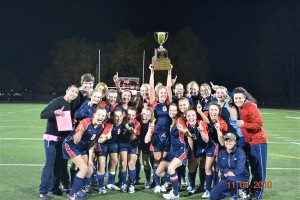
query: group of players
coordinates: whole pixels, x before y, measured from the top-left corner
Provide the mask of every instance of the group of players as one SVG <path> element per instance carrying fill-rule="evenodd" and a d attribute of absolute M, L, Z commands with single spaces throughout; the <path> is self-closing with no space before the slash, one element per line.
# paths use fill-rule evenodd
<path fill-rule="evenodd" d="M 48 119 L 44 140 L 46 162 L 42 172 L 39 193 L 39 197 L 44 200 L 49 198 L 48 191 L 62 196 L 61 183 L 66 190 L 71 186 L 67 199 L 73 200 L 84 199 L 91 190 L 91 184 L 97 183 L 100 194 L 106 194 L 108 189 L 131 193 L 135 193 L 135 184 L 138 180 L 140 171 L 139 158 L 141 154 L 145 175 L 144 189 L 151 188 L 151 168 L 153 172 L 152 180 L 153 190 L 155 194 L 163 193 L 165 199 L 179 199 L 179 191 L 181 184 L 185 184 L 185 172 L 187 166 L 189 184 L 187 188 L 189 196 L 203 191 L 202 198 L 218 199 L 229 197 L 236 199 L 240 197 L 247 198 L 249 193 L 252 199 L 259 199 L 263 197 L 263 188 L 253 188 L 254 181 L 264 183 L 266 176 L 267 137 L 262 127 L 262 120 L 254 99 L 243 87 L 236 87 L 231 94 L 225 87 L 204 83 L 199 86 L 194 80 L 186 86 L 186 93 L 183 85 L 172 78 L 172 68 L 168 71 L 166 87 L 161 84 L 154 85 L 154 68 L 150 65 L 150 77 L 149 84 L 142 84 L 139 94 L 133 101 L 131 90 L 121 90 L 117 73 L 113 78 L 116 85 L 116 90 L 108 90 L 106 83 L 100 82 L 93 91 L 94 77 L 90 74 L 84 74 L 81 78 L 81 88 L 71 85 L 66 91 L 65 96 L 54 99 L 49 104 L 41 113 L 41 119 Z M 63 115 L 64 111 L 70 111 L 75 126 L 72 131 L 57 131 L 56 116 Z M 248 188 L 238 188 L 238 182 L 248 182 L 250 173 L 252 177 Z M 69 180 L 67 165 L 69 158 L 73 163 L 70 171 L 71 179 Z M 199 168 L 200 185 L 196 187 L 196 175 Z M 167 194 L 168 183 L 172 183 L 172 190 Z M 119 182 L 114 184 L 117 170 Z M 107 176 L 107 185 L 103 185 Z M 118 94 L 121 100 L 117 103 Z M 252 169 L 249 174 L 249 164 Z"/>

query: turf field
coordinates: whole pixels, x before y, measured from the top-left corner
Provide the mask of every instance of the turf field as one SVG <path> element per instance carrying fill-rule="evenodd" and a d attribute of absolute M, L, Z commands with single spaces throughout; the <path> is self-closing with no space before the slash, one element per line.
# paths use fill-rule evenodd
<path fill-rule="evenodd" d="M 0 150 L 1 154 L 0 161 L 0 199 L 10 200 L 11 199 L 38 199 L 38 189 L 40 182 L 40 176 L 44 161 L 44 153 L 42 137 L 45 130 L 46 121 L 39 118 L 40 111 L 47 105 L 43 104 L 0 104 Z M 267 181 L 269 188 L 265 188 L 264 199 L 276 199 L 280 200 L 285 199 L 300 199 L 300 110 L 265 109 L 261 109 L 265 129 L 269 139 L 267 166 Z M 141 199 L 163 199 L 161 195 L 155 195 L 151 189 L 149 190 L 142 189 L 142 185 L 136 187 L 137 192 L 132 194 L 110 191 L 105 195 L 100 197 L 96 191 L 88 199 L 108 199 L 119 200 L 128 198 Z M 180 199 L 201 199 L 201 193 L 193 196 L 187 196 L 187 192 L 182 190 Z M 62 197 L 52 196 L 52 199 L 66 199 L 65 193 Z"/>

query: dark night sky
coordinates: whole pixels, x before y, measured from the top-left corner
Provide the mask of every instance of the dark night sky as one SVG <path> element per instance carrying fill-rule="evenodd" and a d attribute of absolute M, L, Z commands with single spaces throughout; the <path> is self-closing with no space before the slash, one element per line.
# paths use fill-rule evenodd
<path fill-rule="evenodd" d="M 43 69 L 52 67 L 51 51 L 56 41 L 74 36 L 87 39 L 89 41 L 105 42 L 113 39 L 116 32 L 121 29 L 127 29 L 138 34 L 142 34 L 146 31 L 167 31 L 171 34 L 179 29 L 189 26 L 201 39 L 207 45 L 210 71 L 215 74 L 211 80 L 221 83 L 225 78 L 221 76 L 224 70 L 233 69 L 239 65 L 243 56 L 253 41 L 260 36 L 262 25 L 266 16 L 282 6 L 283 2 L 293 4 L 298 1 L 276 0 L 272 1 L 248 0 L 181 0 L 163 1 L 121 0 L 103 1 L 89 0 L 85 1 L 65 0 L 9 0 L 1 2 L 0 13 L 0 67 L 16 73 L 22 85 L 28 88 L 35 88 L 35 78 Z"/>

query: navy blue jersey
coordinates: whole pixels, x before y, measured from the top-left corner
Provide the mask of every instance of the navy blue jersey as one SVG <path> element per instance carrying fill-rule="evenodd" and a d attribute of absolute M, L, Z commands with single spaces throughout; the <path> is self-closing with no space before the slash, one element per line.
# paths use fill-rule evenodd
<path fill-rule="evenodd" d="M 97 106 L 97 104 L 92 104 L 94 105 L 90 106 L 87 104 L 91 101 L 90 100 L 86 100 L 75 113 L 74 116 L 77 121 L 81 121 L 83 119 L 88 118 L 92 118 L 95 110 L 96 110 Z"/>
<path fill-rule="evenodd" d="M 117 126 L 116 126 L 112 124 L 106 124 L 105 128 L 103 132 L 103 134 L 106 134 L 111 133 L 111 136 L 112 138 L 104 142 L 104 144 L 107 144 L 118 143 L 118 138 L 120 134 L 124 135 L 127 131 L 124 125 L 122 124 L 121 124 Z"/>
<path fill-rule="evenodd" d="M 217 102 L 217 99 L 216 98 L 211 96 L 209 100 L 208 101 L 204 101 L 206 100 L 202 98 L 200 102 L 201 106 L 202 106 L 202 110 L 203 112 L 208 111 L 209 104 L 212 102 Z"/>
<path fill-rule="evenodd" d="M 168 106 L 170 103 L 171 102 L 167 101 L 164 103 L 159 103 L 156 99 L 151 105 L 152 110 L 153 108 L 155 119 L 156 117 L 155 125 L 155 129 L 154 134 L 163 135 L 169 135 L 170 131 L 170 126 L 171 120 L 168 113 Z"/>
<path fill-rule="evenodd" d="M 196 127 L 192 127 L 192 126 L 188 124 L 187 129 L 188 127 L 189 132 L 196 135 L 197 139 L 193 139 L 192 137 L 193 143 L 194 148 L 192 149 L 202 149 L 206 148 L 207 144 L 208 143 L 204 142 L 198 129 L 198 128 L 200 125 L 201 124 L 203 128 L 203 133 L 207 135 L 208 133 L 207 134 L 207 130 L 206 126 L 207 127 L 206 123 L 203 123 L 205 122 L 198 120 L 195 126 Z"/>
<path fill-rule="evenodd" d="M 210 123 L 209 125 L 208 123 L 208 132 L 210 140 L 214 141 L 217 145 L 218 141 L 218 134 L 216 129 L 215 128 L 214 123 Z M 226 122 L 221 117 L 220 116 L 218 120 L 220 124 L 220 129 L 223 134 L 225 134 L 227 131 L 228 127 Z"/>
<path fill-rule="evenodd" d="M 188 151 L 187 139 L 185 136 L 184 132 L 178 130 L 177 125 L 179 125 L 183 127 L 183 129 L 186 129 L 186 126 L 184 121 L 180 116 L 177 120 L 176 118 L 176 124 L 170 129 L 171 145 L 171 152 L 184 151 Z"/>
<path fill-rule="evenodd" d="M 123 113 L 126 113 L 127 109 L 122 106 L 122 103 L 119 103 L 114 107 L 117 108 L 121 110 L 122 110 Z"/>
<path fill-rule="evenodd" d="M 104 128 L 104 125 L 101 125 L 95 129 L 92 122 L 92 118 L 88 118 L 81 121 L 80 122 L 76 129 L 74 129 L 70 135 L 66 138 L 66 143 L 74 143 L 73 137 L 74 135 L 82 130 L 84 130 L 84 132 L 78 144 L 76 144 L 76 146 L 78 149 L 79 150 L 85 150 L 89 148 L 90 143 L 100 136 Z"/>

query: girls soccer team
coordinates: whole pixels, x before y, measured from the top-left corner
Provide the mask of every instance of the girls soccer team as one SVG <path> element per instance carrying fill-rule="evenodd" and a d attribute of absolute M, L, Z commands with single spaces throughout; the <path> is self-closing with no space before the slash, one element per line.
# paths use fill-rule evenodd
<path fill-rule="evenodd" d="M 254 99 L 244 88 L 239 87 L 233 90 L 233 95 L 229 94 L 224 86 L 211 85 L 216 94 L 212 94 L 210 84 L 204 83 L 199 87 L 194 80 L 187 85 L 187 92 L 184 98 L 184 89 L 182 84 L 174 84 L 174 96 L 172 96 L 172 67 L 168 72 L 167 85 L 158 84 L 154 87 L 154 68 L 150 65 L 150 77 L 149 84 L 142 85 L 139 103 L 132 103 L 131 91 L 126 90 L 120 91 L 117 73 L 113 78 L 121 96 L 121 101 L 117 103 L 117 91 L 113 90 L 107 91 L 106 83 L 101 83 L 100 91 L 96 89 L 87 95 L 88 99 L 81 103 L 74 112 L 74 121 L 80 122 L 65 139 L 62 144 L 62 154 L 65 159 L 70 159 L 77 168 L 76 174 L 73 178 L 67 200 L 85 199 L 88 192 L 85 186 L 90 186 L 93 173 L 97 179 L 100 194 L 106 194 L 108 189 L 131 193 L 135 193 L 134 183 L 139 175 L 136 164 L 141 152 L 145 175 L 145 189 L 150 189 L 151 169 L 152 165 L 153 174 L 154 194 L 164 193 L 164 199 L 176 199 L 180 196 L 179 192 L 182 176 L 184 178 L 187 164 L 188 170 L 189 187 L 187 189 L 189 195 L 204 191 L 201 198 L 215 198 L 216 196 L 238 198 L 237 192 L 218 186 L 219 178 L 221 172 L 221 184 L 226 185 L 227 176 L 234 176 L 233 162 L 239 162 L 239 166 L 243 165 L 247 169 L 248 161 L 250 165 L 252 178 L 246 192 L 250 193 L 252 199 L 261 199 L 263 194 L 263 188 L 253 188 L 253 183 L 259 181 L 264 183 L 266 176 L 267 137 L 262 127 L 262 121 Z M 234 161 L 230 161 L 230 153 L 234 152 L 228 141 L 236 141 L 235 143 L 245 154 L 246 159 Z M 229 158 L 226 175 L 219 166 L 225 167 L 226 163 L 219 164 L 218 155 L 219 151 L 226 148 Z M 49 189 L 40 190 L 40 198 L 44 200 L 50 198 L 47 194 L 54 186 L 49 182 L 44 187 Z M 200 186 L 196 188 L 196 174 L 199 165 Z M 119 185 L 115 184 L 116 171 L 119 171 Z M 172 190 L 167 194 L 167 183 L 172 183 Z M 228 130 L 233 136 L 224 137 Z M 59 115 L 58 110 L 53 110 L 53 115 Z M 106 173 L 108 173 L 106 187 L 105 182 Z M 151 156 L 155 159 L 150 165 Z M 236 179 L 230 178 L 231 183 Z M 104 101 L 100 100 L 105 97 Z"/>

